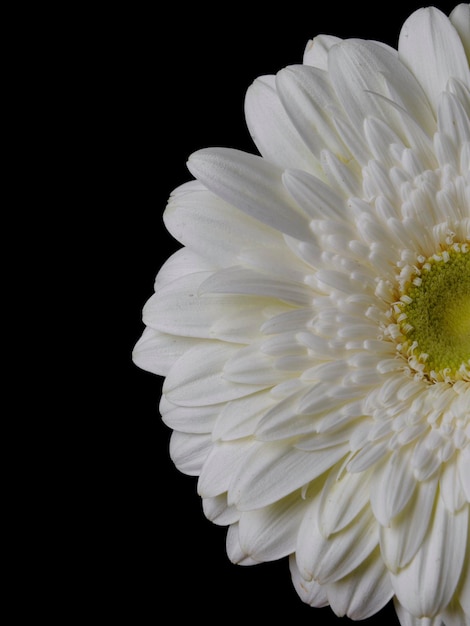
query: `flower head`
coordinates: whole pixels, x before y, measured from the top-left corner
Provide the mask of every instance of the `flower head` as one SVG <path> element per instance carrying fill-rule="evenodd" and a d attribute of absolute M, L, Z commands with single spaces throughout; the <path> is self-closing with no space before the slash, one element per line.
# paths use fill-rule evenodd
<path fill-rule="evenodd" d="M 230 149 L 206 149 L 193 154 L 187 166 L 195 179 L 174 190 L 165 213 L 166 228 L 185 246 L 165 263 L 158 275 L 154 295 L 144 308 L 145 331 L 133 351 L 136 364 L 165 377 L 161 406 L 163 421 L 172 428 L 171 455 L 179 470 L 198 477 L 198 489 L 208 519 L 228 527 L 227 551 L 232 562 L 251 564 L 288 557 L 294 586 L 303 600 L 313 606 L 331 605 L 334 612 L 360 621 L 377 612 L 393 597 L 402 626 L 464 626 L 470 618 L 470 4 L 459 4 L 448 17 L 433 7 L 414 12 L 402 27 L 397 50 L 371 41 L 320 36 L 308 43 L 302 64 L 256 80 L 246 95 L 246 122 L 261 156 Z"/>

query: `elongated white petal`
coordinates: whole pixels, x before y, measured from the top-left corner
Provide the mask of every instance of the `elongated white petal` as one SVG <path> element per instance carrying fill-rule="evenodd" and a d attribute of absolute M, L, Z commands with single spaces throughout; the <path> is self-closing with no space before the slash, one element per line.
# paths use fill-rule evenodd
<path fill-rule="evenodd" d="M 465 49 L 469 63 L 470 64 L 470 4 L 460 3 L 462 4 L 457 5 L 450 15 L 449 18 L 451 22 L 456 29 Z"/>
<path fill-rule="evenodd" d="M 405 509 L 388 525 L 380 529 L 380 539 L 382 554 L 385 562 L 390 571 L 395 572 L 409 564 L 421 546 L 428 529 L 435 500 L 437 484 L 437 479 L 419 484 L 415 493 Z"/>
<path fill-rule="evenodd" d="M 410 115 L 419 120 L 423 128 L 431 130 L 433 126 L 432 114 L 424 95 L 415 79 L 398 59 L 397 55 L 377 44 L 355 40 L 348 40 L 332 49 L 330 56 L 330 66 L 331 79 L 337 95 L 355 128 L 362 127 L 365 116 L 372 116 L 387 123 L 400 137 L 403 127 L 399 110 L 387 103 L 391 96 L 389 89 L 393 89 L 393 99 Z"/>
<path fill-rule="evenodd" d="M 182 433 L 175 430 L 170 437 L 170 455 L 176 467 L 182 472 L 189 475 L 196 476 L 200 474 L 203 465 L 212 447 L 212 441 L 210 435 L 206 434 Z"/>
<path fill-rule="evenodd" d="M 276 238 L 279 245 L 282 241 L 281 236 L 265 225 L 236 209 L 204 187 L 197 180 L 185 186 L 186 192 L 175 193 L 171 196 L 164 214 L 165 225 L 171 234 L 186 247 L 216 264 L 216 267 L 233 265 L 242 249 L 256 245 L 272 245 Z M 192 272 L 196 271 L 193 266 Z"/>
<path fill-rule="evenodd" d="M 346 615 L 353 620 L 365 620 L 379 611 L 387 604 L 394 594 L 388 572 L 381 558 L 379 549 L 375 549 L 372 553 L 360 566 L 358 570 L 353 572 L 341 579 L 326 586 L 327 594 L 331 606 L 336 615 L 341 617 Z"/>
<path fill-rule="evenodd" d="M 403 605 L 394 597 L 394 603 L 396 612 L 400 622 L 400 626 L 442 626 L 442 621 L 441 616 L 431 617 L 426 617 L 420 618 L 413 615 L 403 607 Z"/>
<path fill-rule="evenodd" d="M 383 462 L 375 471 L 372 480 L 370 498 L 372 509 L 379 522 L 384 526 L 388 526 L 391 520 L 402 511 L 412 496 L 417 485 L 409 457 L 410 453 L 400 451 L 399 452 L 386 457 Z"/>
<path fill-rule="evenodd" d="M 282 168 L 289 167 L 296 167 L 308 171 L 319 172 L 320 168 L 318 161 L 301 138 L 288 116 L 276 91 L 275 76 L 265 76 L 255 80 L 247 91 L 245 101 L 245 115 L 248 128 L 255 144 L 263 157 Z"/>
<path fill-rule="evenodd" d="M 217 419 L 220 409 L 217 405 L 205 407 L 183 407 L 175 405 L 168 401 L 164 395 L 160 403 L 160 411 L 165 424 L 174 430 L 187 433 L 204 434 L 212 433 L 216 419 Z"/>
<path fill-rule="evenodd" d="M 226 403 L 219 411 L 218 416 L 213 428 L 213 438 L 225 441 L 229 441 L 246 437 L 253 435 L 261 419 L 273 405 L 275 401 L 269 393 L 265 392 L 255 394 Z"/>
<path fill-rule="evenodd" d="M 134 347 L 132 355 L 134 363 L 144 370 L 163 376 L 167 375 L 174 364 L 185 352 L 197 344 L 198 340 L 194 339 L 165 334 L 155 330 L 149 326 L 144 331 L 141 337 Z"/>
<path fill-rule="evenodd" d="M 409 565 L 392 576 L 392 583 L 399 601 L 410 612 L 417 617 L 429 616 L 434 617 L 444 610 L 451 600 L 455 592 L 460 578 L 466 550 L 468 527 L 468 507 L 455 514 L 449 513 L 439 497 L 436 501 L 434 514 L 431 525 L 421 547 Z"/>
<path fill-rule="evenodd" d="M 468 62 L 463 45 L 458 33 L 449 20 L 440 10 L 431 7 L 420 9 L 413 13 L 404 24 L 401 31 L 398 46 L 400 59 L 415 75 L 428 96 L 430 102 L 436 110 L 439 94 L 445 90 L 447 82 L 450 77 L 461 79 L 468 87 L 470 83 L 470 75 Z"/>
<path fill-rule="evenodd" d="M 256 560 L 269 561 L 280 559 L 292 553 L 295 548 L 297 532 L 307 505 L 306 501 L 299 498 L 299 494 L 295 493 L 289 497 L 266 507 L 254 511 L 242 512 L 239 524 L 239 539 L 244 551 Z"/>
<path fill-rule="evenodd" d="M 230 442 L 215 442 L 205 460 L 205 462 L 201 470 L 198 482 L 198 493 L 204 498 L 215 497 L 227 492 L 231 482 L 233 474 L 246 457 L 250 450 L 255 445 L 254 441 L 245 446 Z M 228 503 L 230 507 L 232 503 Z"/>
<path fill-rule="evenodd" d="M 337 471 L 331 470 L 323 488 L 319 505 L 318 527 L 322 535 L 327 538 L 333 533 L 340 531 L 352 522 L 352 521 L 367 504 L 369 495 L 371 473 L 351 474 L 345 472 L 339 477 Z"/>
<path fill-rule="evenodd" d="M 274 298 L 280 301 L 300 306 L 309 305 L 312 299 L 312 292 L 306 284 L 283 280 L 271 275 L 257 272 L 241 267 L 233 267 L 225 270 L 221 270 L 208 277 L 206 281 L 201 285 L 200 293 L 217 294 L 217 293 L 234 294 Z"/>
<path fill-rule="evenodd" d="M 247 214 L 281 232 L 302 240 L 306 237 L 308 224 L 306 218 L 284 190 L 281 179 L 282 171 L 260 157 L 231 149 L 219 148 L 198 151 L 191 156 L 188 162 L 188 167 L 192 174 L 218 196 Z"/>
<path fill-rule="evenodd" d="M 344 198 L 335 193 L 331 188 L 319 179 L 299 170 L 287 170 L 283 175 L 283 180 L 285 187 L 302 209 L 314 219 L 342 219 L 347 218 L 345 207 Z"/>
<path fill-rule="evenodd" d="M 228 507 L 227 502 L 226 493 L 212 498 L 204 498 L 202 502 L 204 514 L 212 523 L 222 526 L 227 526 L 238 522 L 240 514 L 235 507 Z"/>
<path fill-rule="evenodd" d="M 330 150 L 344 158 L 350 157 L 348 151 L 339 138 L 331 115 L 334 111 L 339 116 L 339 104 L 326 72 L 311 67 L 301 66 L 291 66 L 279 72 L 276 79 L 276 83 L 280 98 L 299 134 L 316 158 L 320 159 L 322 151 L 326 149 Z"/>
<path fill-rule="evenodd" d="M 305 603 L 318 608 L 328 605 L 328 601 L 326 593 L 325 587 L 312 580 L 308 581 L 301 576 L 294 554 L 289 557 L 289 565 L 293 584 L 300 597 Z"/>
<path fill-rule="evenodd" d="M 449 512 L 454 513 L 461 509 L 467 501 L 460 482 L 458 472 L 458 466 L 455 462 L 446 464 L 444 467 L 439 481 L 440 485 L 440 494 L 445 506 Z"/>
<path fill-rule="evenodd" d="M 342 41 L 339 37 L 328 35 L 317 35 L 314 39 L 309 41 L 304 52 L 303 61 L 304 64 L 324 70 L 328 70 L 328 53 L 331 47 Z"/>
<path fill-rule="evenodd" d="M 232 524 L 229 528 L 227 533 L 226 546 L 227 555 L 232 562 L 238 565 L 249 566 L 258 564 L 260 562 L 255 560 L 244 552 L 239 540 L 239 524 Z"/>
<path fill-rule="evenodd" d="M 215 342 L 207 344 L 203 343 L 195 346 L 186 352 L 173 366 L 164 382 L 163 392 L 172 403 L 184 406 L 205 406 L 229 401 L 239 397 L 243 397 L 260 390 L 263 386 L 237 384 L 229 381 L 223 376 L 223 365 L 238 351 L 239 347 L 219 342 Z"/>
<path fill-rule="evenodd" d="M 305 516 L 299 531 L 297 547 L 297 560 L 301 574 L 307 578 L 312 578 L 322 584 L 337 581 L 345 577 L 366 560 L 378 544 L 378 537 L 377 526 L 367 508 L 348 526 L 336 534 L 324 539 L 315 524 L 316 512 L 315 507 L 311 516 L 308 512 Z"/>
<path fill-rule="evenodd" d="M 346 454 L 347 446 L 342 445 L 331 448 L 326 451 L 308 452 L 292 449 L 289 443 L 270 442 L 266 443 L 258 442 L 250 451 L 243 464 L 234 475 L 229 490 L 229 503 L 236 504 L 240 510 L 250 510 L 271 504 L 309 483 L 331 467 Z"/>

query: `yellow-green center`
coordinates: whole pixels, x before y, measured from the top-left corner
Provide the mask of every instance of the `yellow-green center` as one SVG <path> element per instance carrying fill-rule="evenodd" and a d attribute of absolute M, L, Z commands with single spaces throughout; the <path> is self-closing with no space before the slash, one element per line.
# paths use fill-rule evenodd
<path fill-rule="evenodd" d="M 403 339 L 403 350 L 408 357 L 420 363 L 421 370 L 432 380 L 454 380 L 460 377 L 470 369 L 470 253 L 467 245 L 451 247 L 440 254 L 430 257 L 417 271 L 400 299 L 398 321 Z"/>

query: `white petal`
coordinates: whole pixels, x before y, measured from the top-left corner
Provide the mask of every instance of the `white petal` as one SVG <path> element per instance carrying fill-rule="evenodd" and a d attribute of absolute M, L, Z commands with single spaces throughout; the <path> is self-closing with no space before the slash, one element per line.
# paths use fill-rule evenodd
<path fill-rule="evenodd" d="M 457 5 L 451 13 L 449 17 L 451 22 L 456 29 L 461 39 L 467 54 L 467 58 L 470 64 L 470 5 L 462 3 Z"/>
<path fill-rule="evenodd" d="M 454 462 L 451 462 L 444 464 L 439 483 L 440 483 L 440 495 L 448 511 L 454 513 L 462 508 L 466 501 L 465 495 L 461 486 L 458 473 L 458 465 Z"/>
<path fill-rule="evenodd" d="M 166 288 L 174 282 L 190 274 L 197 274 L 206 272 L 210 272 L 214 270 L 214 265 L 206 258 L 186 248 L 182 248 L 169 257 L 157 274 L 154 287 L 156 292 Z"/>
<path fill-rule="evenodd" d="M 339 99 L 347 112 L 354 127 L 361 128 L 366 117 L 372 116 L 385 122 L 400 136 L 403 134 L 401 109 L 415 119 L 426 129 L 434 128 L 434 124 L 429 106 L 415 79 L 392 51 L 372 42 L 357 40 L 348 40 L 332 49 L 330 56 L 330 65 L 331 79 Z M 389 105 L 391 96 L 400 108 Z"/>
<path fill-rule="evenodd" d="M 186 474 L 193 476 L 198 476 L 205 461 L 212 447 L 212 441 L 210 435 L 204 434 L 197 435 L 192 433 L 190 434 L 174 431 L 171 436 L 170 441 L 170 456 L 178 470 Z"/>
<path fill-rule="evenodd" d="M 198 340 L 189 338 L 179 337 L 162 333 L 151 328 L 147 327 L 133 349 L 132 357 L 135 364 L 142 369 L 161 376 L 166 376 L 175 362 L 188 350 L 196 344 Z"/>
<path fill-rule="evenodd" d="M 467 445 L 466 448 L 460 451 L 458 459 L 459 474 L 460 480 L 461 485 L 466 497 L 467 502 L 470 502 L 470 446 Z"/>
<path fill-rule="evenodd" d="M 284 106 L 299 134 L 314 155 L 319 159 L 323 150 L 328 149 L 346 159 L 350 156 L 348 151 L 339 138 L 333 121 L 332 112 L 340 115 L 339 111 L 340 107 L 326 72 L 310 67 L 300 66 L 287 67 L 279 72 L 276 78 L 277 89 Z"/>
<path fill-rule="evenodd" d="M 380 527 L 380 541 L 382 554 L 385 562 L 390 571 L 395 572 L 407 565 L 415 555 L 422 543 L 427 532 L 435 500 L 437 485 L 437 479 L 424 483 L 420 483 L 415 493 L 406 507 L 387 527 Z"/>
<path fill-rule="evenodd" d="M 367 504 L 369 498 L 370 478 L 372 473 L 368 472 L 353 474 L 344 471 L 342 476 L 338 476 L 338 471 L 332 470 L 329 475 L 322 491 L 319 507 L 318 527 L 325 539 L 331 534 L 339 531 L 346 527 L 359 513 Z"/>
<path fill-rule="evenodd" d="M 400 60 L 410 69 L 420 82 L 435 110 L 437 110 L 438 95 L 444 90 L 450 77 L 461 79 L 467 86 L 470 84 L 469 67 L 462 41 L 449 20 L 441 11 L 433 7 L 418 10 L 411 15 L 404 24 L 400 34 L 398 47 Z"/>
<path fill-rule="evenodd" d="M 289 565 L 294 587 L 302 601 L 311 606 L 319 608 L 328 605 L 328 600 L 326 594 L 325 588 L 314 581 L 306 581 L 301 575 L 298 566 L 297 566 L 295 554 L 292 554 L 289 559 Z"/>
<path fill-rule="evenodd" d="M 224 366 L 224 376 L 229 380 L 238 383 L 243 383 L 259 385 L 272 386 L 281 382 L 286 378 L 285 373 L 275 368 L 272 357 L 261 352 L 258 344 L 253 344 L 239 350 Z"/>
<path fill-rule="evenodd" d="M 218 496 L 224 493 L 228 490 L 233 474 L 244 461 L 250 450 L 255 445 L 253 441 L 248 442 L 215 442 L 203 465 L 198 482 L 198 492 L 201 497 L 206 498 Z M 228 503 L 230 507 L 232 503 Z"/>
<path fill-rule="evenodd" d="M 449 513 L 442 503 L 441 498 L 437 498 L 432 523 L 421 547 L 409 565 L 396 574 L 392 574 L 392 582 L 398 599 L 408 611 L 417 617 L 429 616 L 434 617 L 444 610 L 450 602 L 456 590 L 461 574 L 465 556 L 468 530 L 468 506 L 456 514 Z"/>
<path fill-rule="evenodd" d="M 198 181 L 192 181 L 192 185 L 187 183 L 185 193 L 174 192 L 170 199 L 164 214 L 164 223 L 171 234 L 181 243 L 200 255 L 211 260 L 218 267 L 232 265 L 243 248 L 259 245 L 278 243 L 282 241 L 281 236 L 276 232 L 238 210 L 201 186 Z M 194 274 L 194 268 L 190 271 Z"/>
<path fill-rule="evenodd" d="M 364 620 L 378 612 L 390 601 L 394 593 L 387 570 L 380 555 L 380 551 L 376 549 L 358 568 L 347 576 L 336 582 L 326 585 L 328 598 L 332 609 L 340 617 L 347 615 L 351 620 Z"/>
<path fill-rule="evenodd" d="M 264 415 L 273 405 L 275 401 L 269 393 L 265 392 L 260 393 L 226 403 L 221 409 L 216 422 L 214 425 L 212 435 L 215 440 L 219 439 L 224 441 L 228 441 L 253 435 L 261 419 Z"/>
<path fill-rule="evenodd" d="M 281 301 L 301 306 L 305 306 L 311 304 L 313 294 L 311 288 L 304 284 L 281 279 L 269 274 L 265 274 L 241 267 L 234 267 L 216 272 L 201 285 L 200 293 L 218 294 L 217 293 L 249 295 L 274 298 Z"/>
<path fill-rule="evenodd" d="M 454 94 L 447 92 L 443 92 L 440 97 L 439 101 L 438 112 L 439 130 L 447 135 L 458 149 L 470 140 L 470 122 L 469 118 L 470 112 L 466 112 L 460 100 Z"/>
<path fill-rule="evenodd" d="M 324 540 L 310 515 L 306 514 L 299 530 L 297 549 L 297 560 L 302 576 L 313 578 L 321 584 L 338 581 L 346 576 L 363 563 L 377 546 L 378 542 L 378 534 L 376 522 L 367 507 L 346 528 Z"/>
<path fill-rule="evenodd" d="M 299 497 L 300 493 L 296 493 L 291 496 L 273 504 L 255 511 L 243 512 L 239 524 L 239 540 L 245 552 L 255 559 L 263 562 L 276 560 L 289 555 L 294 551 L 298 529 L 303 516 L 307 503 Z"/>
<path fill-rule="evenodd" d="M 170 335 L 209 339 L 218 339 L 240 343 L 247 343 L 251 340 L 264 319 L 260 310 L 260 302 L 258 298 L 255 302 L 226 295 L 218 296 L 200 294 L 201 287 L 214 273 L 200 272 L 195 274 L 187 274 L 167 285 L 149 299 L 144 308 L 143 315 L 145 323 L 150 327 Z"/>
<path fill-rule="evenodd" d="M 304 64 L 324 70 L 328 70 L 328 52 L 332 46 L 342 41 L 339 37 L 328 35 L 317 35 L 314 39 L 309 41 L 304 52 L 303 61 Z"/>
<path fill-rule="evenodd" d="M 283 168 L 288 167 L 294 167 L 309 171 L 319 171 L 319 164 L 301 138 L 287 115 L 276 90 L 274 75 L 257 78 L 247 91 L 245 101 L 245 115 L 247 125 L 253 140 L 262 156 L 273 163 Z"/>
<path fill-rule="evenodd" d="M 394 598 L 394 603 L 396 612 L 401 626 L 442 626 L 442 620 L 440 616 L 432 618 L 425 617 L 421 618 L 416 617 L 404 608 L 396 598 Z"/>
<path fill-rule="evenodd" d="M 205 406 L 225 402 L 248 395 L 262 389 L 264 386 L 234 384 L 223 377 L 223 368 L 226 362 L 240 349 L 236 346 L 219 342 L 205 342 L 188 350 L 173 366 L 164 382 L 163 391 L 170 402 L 183 406 Z"/>
<path fill-rule="evenodd" d="M 238 565 L 249 566 L 259 563 L 259 561 L 255 561 L 253 558 L 246 554 L 240 544 L 239 537 L 239 528 L 238 524 L 232 524 L 228 529 L 226 541 L 226 549 L 228 557 L 232 562 Z"/>
<path fill-rule="evenodd" d="M 287 170 L 283 175 L 283 180 L 285 187 L 302 209 L 314 219 L 347 219 L 344 198 L 333 191 L 332 188 L 319 179 L 312 176 L 305 172 L 294 170 Z"/>
<path fill-rule="evenodd" d="M 227 499 L 225 494 L 211 498 L 204 498 L 202 502 L 204 514 L 210 521 L 217 525 L 224 526 L 228 526 L 237 522 L 240 516 L 240 514 L 235 507 L 229 507 L 227 504 Z"/>
<path fill-rule="evenodd" d="M 208 407 L 181 407 L 170 403 L 164 395 L 160 403 L 160 410 L 164 423 L 172 429 L 180 432 L 200 434 L 211 433 L 221 408 L 216 405 Z"/>
<path fill-rule="evenodd" d="M 311 452 L 306 452 L 294 449 L 288 444 L 273 442 L 265 443 L 257 442 L 255 446 L 251 449 L 243 464 L 234 475 L 229 490 L 229 504 L 236 504 L 239 510 L 249 510 L 268 505 L 286 496 L 305 485 L 319 476 L 342 458 L 347 453 L 347 446 L 338 446 L 325 451 Z"/>
<path fill-rule="evenodd" d="M 411 465 L 408 452 L 400 450 L 385 459 L 375 470 L 372 479 L 370 496 L 372 509 L 378 521 L 384 526 L 388 526 L 391 520 L 402 511 L 412 496 L 417 485 Z"/>
<path fill-rule="evenodd" d="M 188 167 L 192 174 L 218 196 L 249 215 L 279 231 L 301 240 L 308 236 L 308 222 L 298 207 L 294 203 L 283 187 L 281 178 L 282 170 L 258 156 L 231 149 L 221 148 L 199 150 L 191 156 L 188 162 Z"/>

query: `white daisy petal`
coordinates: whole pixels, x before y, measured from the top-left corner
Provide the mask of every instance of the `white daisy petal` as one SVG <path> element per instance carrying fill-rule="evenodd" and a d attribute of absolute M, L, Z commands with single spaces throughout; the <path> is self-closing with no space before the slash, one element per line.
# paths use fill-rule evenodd
<path fill-rule="evenodd" d="M 426 536 L 422 545 L 409 565 L 392 576 L 392 583 L 398 599 L 404 607 L 414 615 L 420 617 L 429 616 L 433 617 L 439 614 L 450 602 L 457 586 L 464 562 L 468 530 L 468 509 L 464 509 L 456 514 L 450 514 L 439 499 L 437 499 L 432 525 Z M 438 562 L 440 567 L 435 567 Z"/>
<path fill-rule="evenodd" d="M 355 128 L 362 127 L 365 117 L 371 116 L 384 121 L 391 125 L 392 129 L 400 136 L 401 124 L 401 116 L 399 110 L 389 104 L 391 84 L 395 90 L 394 98 L 401 98 L 397 103 L 409 113 L 417 116 L 424 128 L 430 128 L 432 124 L 430 109 L 415 79 L 399 61 L 397 55 L 377 44 L 358 40 L 349 40 L 331 50 L 329 67 L 332 81 L 337 95 Z"/>
<path fill-rule="evenodd" d="M 308 223 L 305 217 L 295 205 L 283 188 L 281 180 L 282 171 L 260 157 L 231 149 L 220 148 L 201 150 L 190 157 L 188 167 L 192 174 L 218 196 L 231 203 L 242 211 L 279 231 L 302 240 L 306 235 Z"/>
<path fill-rule="evenodd" d="M 198 341 L 194 339 L 165 334 L 153 329 L 149 326 L 145 330 L 133 350 L 133 361 L 140 367 L 145 370 L 161 376 L 166 376 L 174 364 L 186 351 L 195 345 Z"/>
<path fill-rule="evenodd" d="M 409 564 L 421 546 L 427 532 L 431 518 L 434 505 L 437 479 L 419 484 L 415 493 L 404 510 L 392 520 L 389 525 L 380 527 L 380 539 L 381 551 L 385 562 L 390 571 L 395 573 L 400 569 Z"/>
<path fill-rule="evenodd" d="M 339 37 L 328 35 L 319 35 L 308 42 L 304 54 L 303 61 L 304 65 L 309 65 L 320 69 L 327 70 L 328 68 L 328 53 L 331 47 L 342 41 Z"/>
<path fill-rule="evenodd" d="M 363 620 L 370 617 L 382 609 L 394 595 L 388 572 L 380 556 L 380 552 L 377 548 L 360 566 L 360 575 L 354 571 L 340 580 L 326 585 L 328 599 L 333 610 L 339 617 L 347 616 L 354 620 Z"/>
<path fill-rule="evenodd" d="M 279 559 L 292 553 L 295 548 L 296 537 L 299 525 L 303 518 L 305 509 L 307 505 L 305 500 L 300 499 L 296 493 L 280 501 L 255 511 L 243 512 L 239 524 L 239 540 L 245 551 L 256 560 L 263 561 L 270 561 Z"/>
<path fill-rule="evenodd" d="M 417 77 L 424 89 L 432 105 L 436 110 L 439 94 L 446 89 L 447 80 L 451 77 L 461 79 L 465 85 L 470 86 L 470 75 L 468 62 L 463 45 L 458 33 L 449 20 L 442 12 L 432 7 L 419 10 L 412 14 L 405 23 L 401 31 L 398 46 L 400 59 L 413 73 Z"/>
<path fill-rule="evenodd" d="M 282 105 L 276 90 L 275 76 L 265 76 L 255 80 L 248 90 L 245 99 L 245 113 L 247 125 L 254 142 L 262 155 L 273 163 L 282 167 L 297 167 L 304 170 L 318 172 L 320 168 L 318 162 L 301 139 Z"/>
<path fill-rule="evenodd" d="M 442 626 L 442 621 L 441 616 L 433 617 L 431 618 L 427 617 L 419 618 L 414 616 L 401 605 L 399 601 L 395 599 L 394 604 L 401 626 Z"/>
<path fill-rule="evenodd" d="M 204 498 L 202 502 L 204 514 L 212 523 L 222 526 L 226 526 L 238 523 L 240 515 L 235 507 L 228 507 L 226 499 L 226 495 L 223 494 L 212 498 Z"/>
<path fill-rule="evenodd" d="M 398 51 L 378 42 L 319 35 L 306 46 L 303 63 L 255 80 L 244 100 L 247 125 L 262 156 L 221 148 L 202 149 L 189 158 L 188 167 L 196 179 L 174 189 L 163 217 L 166 227 L 183 246 L 162 266 L 142 315 L 146 328 L 133 351 L 134 362 L 144 369 L 165 376 L 160 407 L 163 422 L 173 430 L 169 453 L 179 470 L 198 477 L 197 487 L 207 519 L 228 527 L 226 550 L 232 562 L 245 566 L 288 557 L 293 584 L 301 599 L 312 606 L 331 605 L 332 611 L 359 621 L 373 616 L 392 598 L 402 626 L 462 626 L 470 621 L 470 297 L 470 4 L 460 4 L 448 18 L 436 8 L 418 9 L 402 27 Z"/>
<path fill-rule="evenodd" d="M 456 29 L 467 53 L 467 59 L 470 64 L 470 5 L 462 3 L 455 7 L 455 8 L 451 13 L 449 17 L 450 21 Z"/>
<path fill-rule="evenodd" d="M 170 455 L 176 467 L 182 472 L 189 475 L 196 476 L 200 474 L 201 469 L 210 450 L 212 444 L 210 435 L 204 434 L 185 433 L 174 431 L 171 436 L 170 441 Z"/>
<path fill-rule="evenodd" d="M 295 559 L 295 555 L 291 555 L 289 559 L 289 563 L 293 584 L 300 597 L 305 603 L 318 608 L 328 605 L 328 599 L 326 594 L 325 587 L 321 586 L 317 582 L 312 580 L 308 581 L 304 579 L 301 575 Z"/>
<path fill-rule="evenodd" d="M 236 384 L 226 379 L 223 375 L 223 364 L 235 354 L 239 348 L 230 344 L 225 344 L 221 342 L 215 342 L 208 345 L 198 344 L 186 352 L 175 364 L 170 371 L 165 381 L 163 390 L 166 396 L 172 403 L 182 406 L 205 406 L 228 401 L 249 395 L 265 387 L 264 385 L 254 385 Z M 194 368 L 194 363 L 198 363 L 198 367 Z"/>
<path fill-rule="evenodd" d="M 342 445 L 330 448 L 326 451 L 308 452 L 300 450 L 292 450 L 288 443 L 271 442 L 267 443 L 260 442 L 250 450 L 245 460 L 244 465 L 239 467 L 232 480 L 229 490 L 229 503 L 234 503 L 241 510 L 248 510 L 268 505 L 284 497 L 313 480 L 330 468 L 344 456 L 348 446 Z"/>
<path fill-rule="evenodd" d="M 234 208 L 197 183 L 193 189 L 189 189 L 186 193 L 175 193 L 170 199 L 164 214 L 164 221 L 167 228 L 172 235 L 186 247 L 207 259 L 211 259 L 219 266 L 229 266 L 235 262 L 240 250 L 255 245 L 267 244 L 271 245 L 276 237 L 275 232 Z"/>
<path fill-rule="evenodd" d="M 349 158 L 349 153 L 337 134 L 331 115 L 339 109 L 339 104 L 327 75 L 324 71 L 304 66 L 291 66 L 279 72 L 276 78 L 276 83 L 282 103 L 305 143 L 318 160 L 320 159 L 322 151 L 326 149 L 330 150 L 344 158 Z"/>

